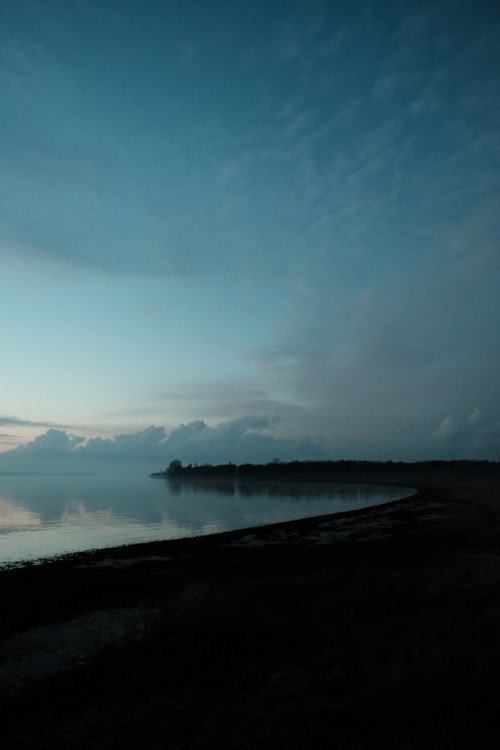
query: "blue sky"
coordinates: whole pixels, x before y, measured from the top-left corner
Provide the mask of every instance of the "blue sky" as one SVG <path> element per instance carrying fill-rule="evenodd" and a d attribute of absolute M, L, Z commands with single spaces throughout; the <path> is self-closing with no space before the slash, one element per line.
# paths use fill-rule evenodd
<path fill-rule="evenodd" d="M 499 70 L 500 12 L 494 2 L 183 2 L 4 0 L 0 36 L 0 285 L 2 364 L 0 371 L 0 467 L 41 459 L 131 455 L 142 450 L 154 465 L 176 458 L 189 461 L 264 460 L 275 458 L 496 458 L 500 445 Z"/>

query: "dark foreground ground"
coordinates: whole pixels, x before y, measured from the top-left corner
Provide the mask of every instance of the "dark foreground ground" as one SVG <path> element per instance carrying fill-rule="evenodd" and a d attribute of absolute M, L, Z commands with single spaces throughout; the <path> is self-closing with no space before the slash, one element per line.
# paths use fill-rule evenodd
<path fill-rule="evenodd" d="M 341 750 L 454 748 L 497 748 L 500 744 L 500 480 L 494 476 L 390 480 L 419 487 L 418 495 L 391 505 L 355 513 L 196 539 L 151 544 L 85 554 L 41 565 L 0 572 L 0 691 L 2 698 L 0 741 L 2 748 L 148 748 L 230 749 L 327 747 Z"/>

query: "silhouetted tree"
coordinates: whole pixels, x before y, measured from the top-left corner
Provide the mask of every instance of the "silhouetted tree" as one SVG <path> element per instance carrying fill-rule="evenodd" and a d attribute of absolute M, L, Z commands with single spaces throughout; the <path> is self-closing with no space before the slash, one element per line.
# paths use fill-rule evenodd
<path fill-rule="evenodd" d="M 179 473 L 182 469 L 182 461 L 178 460 L 179 459 L 175 459 L 171 461 L 170 462 L 166 472 L 169 475 L 174 475 Z"/>

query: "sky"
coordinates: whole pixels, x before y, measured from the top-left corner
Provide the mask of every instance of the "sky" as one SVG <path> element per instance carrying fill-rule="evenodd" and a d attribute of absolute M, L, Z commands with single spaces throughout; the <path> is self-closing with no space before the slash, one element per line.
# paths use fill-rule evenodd
<path fill-rule="evenodd" d="M 498 458 L 500 447 L 500 98 L 500 13 L 497 2 L 459 0 L 434 2 L 309 0 L 189 0 L 3 0 L 0 42 L 0 470 L 81 466 L 119 459 L 157 470 L 173 459 L 203 463 L 329 458 L 395 460 Z"/>

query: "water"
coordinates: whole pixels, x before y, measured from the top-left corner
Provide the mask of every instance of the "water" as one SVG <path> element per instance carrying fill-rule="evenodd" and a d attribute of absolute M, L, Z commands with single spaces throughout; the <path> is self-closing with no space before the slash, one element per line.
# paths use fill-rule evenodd
<path fill-rule="evenodd" d="M 369 507 L 414 494 L 411 488 L 366 484 L 340 484 L 240 481 L 228 480 L 206 481 L 152 479 L 146 476 L 76 476 L 32 475 L 0 476 L 0 565 L 48 557 L 70 552 L 135 543 L 195 536 Z"/>

